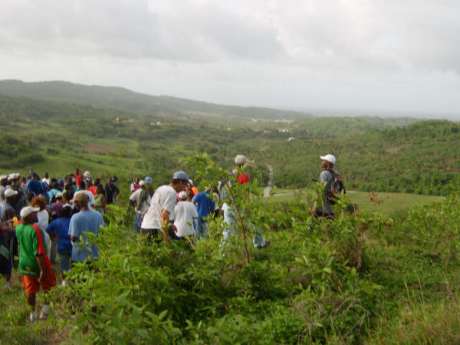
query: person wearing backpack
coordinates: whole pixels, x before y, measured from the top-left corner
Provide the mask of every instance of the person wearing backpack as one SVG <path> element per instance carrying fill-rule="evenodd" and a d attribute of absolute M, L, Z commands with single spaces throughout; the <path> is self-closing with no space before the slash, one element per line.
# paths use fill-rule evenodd
<path fill-rule="evenodd" d="M 340 194 L 345 193 L 345 188 L 342 180 L 340 175 L 335 169 L 336 162 L 336 158 L 333 154 L 328 154 L 324 156 L 320 156 L 321 162 L 322 160 L 321 167 L 322 171 L 321 171 L 319 179 L 324 187 L 323 194 L 323 205 L 315 210 L 315 216 L 320 217 L 325 217 L 333 220 L 334 216 L 333 206 L 337 201 Z"/>

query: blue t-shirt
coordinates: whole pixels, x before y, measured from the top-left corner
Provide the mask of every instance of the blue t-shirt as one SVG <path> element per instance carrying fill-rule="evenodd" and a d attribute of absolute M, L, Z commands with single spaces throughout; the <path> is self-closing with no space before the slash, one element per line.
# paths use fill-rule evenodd
<path fill-rule="evenodd" d="M 48 226 L 46 230 L 50 236 L 56 236 L 57 240 L 57 249 L 59 253 L 64 254 L 71 254 L 72 250 L 72 245 L 70 239 L 69 232 L 70 218 L 61 217 L 52 221 Z"/>
<path fill-rule="evenodd" d="M 42 182 L 37 180 L 30 180 L 27 185 L 27 191 L 32 193 L 33 195 L 37 196 L 43 194 L 44 196 L 45 192 L 46 192 Z"/>
<path fill-rule="evenodd" d="M 77 241 L 72 241 L 72 261 L 84 261 L 89 258 L 98 258 L 98 248 L 93 244 L 91 244 L 87 235 L 88 233 L 92 233 L 97 236 L 100 228 L 104 223 L 103 218 L 99 212 L 92 210 L 88 210 L 84 211 L 81 211 L 73 215 L 70 221 L 69 230 L 69 235 L 80 239 Z"/>
<path fill-rule="evenodd" d="M 214 201 L 210 198 L 208 193 L 206 192 L 201 192 L 194 196 L 192 200 L 195 205 L 196 205 L 198 214 L 199 217 L 202 218 L 206 217 L 215 210 L 215 205 Z"/>

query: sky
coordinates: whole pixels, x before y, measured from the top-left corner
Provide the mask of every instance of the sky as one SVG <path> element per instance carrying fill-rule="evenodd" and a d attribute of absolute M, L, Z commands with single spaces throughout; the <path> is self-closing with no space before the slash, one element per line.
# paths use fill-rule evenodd
<path fill-rule="evenodd" d="M 0 79 L 20 79 L 26 81 L 61 80 L 89 84 L 121 86 L 144 93 L 169 95 L 226 104 L 253 105 L 321 112 L 388 114 L 460 118 L 460 0 L 166 0 L 0 0 Z"/>

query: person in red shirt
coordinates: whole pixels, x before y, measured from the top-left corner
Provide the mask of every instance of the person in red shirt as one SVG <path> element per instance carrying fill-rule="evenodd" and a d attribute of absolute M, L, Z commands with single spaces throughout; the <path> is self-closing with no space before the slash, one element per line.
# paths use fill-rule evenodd
<path fill-rule="evenodd" d="M 81 183 L 82 179 L 82 176 L 79 168 L 77 168 L 75 172 L 75 182 L 77 187 L 80 188 Z"/>

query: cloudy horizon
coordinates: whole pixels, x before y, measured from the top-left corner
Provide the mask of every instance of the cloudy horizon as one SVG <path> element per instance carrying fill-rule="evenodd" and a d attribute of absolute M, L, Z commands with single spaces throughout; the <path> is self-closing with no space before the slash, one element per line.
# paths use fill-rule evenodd
<path fill-rule="evenodd" d="M 299 0 L 237 0 L 230 2 L 202 0 L 100 0 L 96 2 L 87 0 L 40 0 L 3 0 L 0 4 L 0 62 L 3 66 L 0 79 L 18 79 L 26 81 L 63 80 L 79 83 L 126 87 L 132 90 L 149 94 L 163 94 L 224 104 L 251 105 L 311 111 L 388 113 L 460 118 L 460 2 L 449 0 L 406 1 L 360 0 L 303 1 Z"/>

